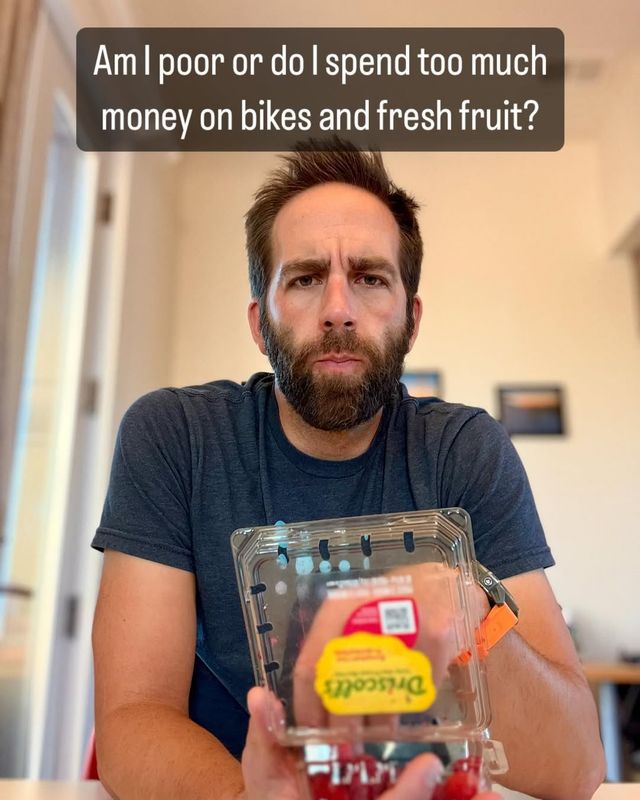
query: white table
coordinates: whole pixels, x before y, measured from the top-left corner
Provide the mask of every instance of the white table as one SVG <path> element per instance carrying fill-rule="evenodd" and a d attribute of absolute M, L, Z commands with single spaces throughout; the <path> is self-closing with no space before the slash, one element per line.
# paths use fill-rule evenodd
<path fill-rule="evenodd" d="M 640 800 L 640 783 L 626 784 L 603 784 L 594 795 L 592 800 Z M 495 791 L 499 793 L 504 800 L 531 800 L 530 796 L 509 790 L 505 790 L 498 786 L 494 786 Z"/>
<path fill-rule="evenodd" d="M 98 781 L 80 781 L 76 782 L 54 781 L 4 780 L 0 780 L 0 799 L 5 800 L 108 800 L 109 796 Z"/>
<path fill-rule="evenodd" d="M 98 782 L 92 781 L 66 782 L 46 781 L 0 780 L 0 799 L 5 800 L 108 800 L 109 796 Z M 636 784 L 604 784 L 595 794 L 593 800 L 640 800 L 640 783 Z M 515 793 L 505 793 L 505 800 L 512 800 L 526 796 Z"/>

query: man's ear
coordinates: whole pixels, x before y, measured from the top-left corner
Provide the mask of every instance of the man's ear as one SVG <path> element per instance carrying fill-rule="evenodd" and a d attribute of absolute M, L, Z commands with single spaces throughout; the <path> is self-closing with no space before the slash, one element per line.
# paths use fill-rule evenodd
<path fill-rule="evenodd" d="M 414 325 L 413 332 L 410 338 L 409 343 L 408 352 L 411 350 L 418 336 L 423 307 L 421 299 L 417 294 L 413 299 L 412 310 Z"/>
<path fill-rule="evenodd" d="M 254 341 L 263 355 L 267 355 L 265 344 L 262 336 L 260 322 L 260 312 L 258 300 L 252 299 L 248 307 L 248 319 L 252 337 Z"/>

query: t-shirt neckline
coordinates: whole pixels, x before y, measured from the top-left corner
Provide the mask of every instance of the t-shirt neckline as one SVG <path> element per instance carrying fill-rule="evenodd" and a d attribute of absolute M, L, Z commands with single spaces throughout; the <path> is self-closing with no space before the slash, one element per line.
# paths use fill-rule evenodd
<path fill-rule="evenodd" d="M 288 440 L 282 428 L 276 399 L 274 386 L 272 385 L 267 404 L 267 421 L 269 430 L 282 454 L 299 470 L 319 477 L 336 478 L 352 476 L 363 470 L 383 439 L 388 426 L 389 412 L 388 404 L 384 407 L 380 423 L 371 443 L 365 452 L 354 458 L 342 460 L 328 460 L 316 458 L 301 451 Z"/>

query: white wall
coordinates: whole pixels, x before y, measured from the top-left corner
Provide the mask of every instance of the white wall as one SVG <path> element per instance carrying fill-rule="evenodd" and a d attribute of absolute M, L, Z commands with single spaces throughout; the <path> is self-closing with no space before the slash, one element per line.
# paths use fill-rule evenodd
<path fill-rule="evenodd" d="M 612 657 L 620 647 L 640 649 L 640 611 L 626 603 L 640 550 L 638 525 L 630 512 L 640 470 L 640 434 L 635 413 L 640 397 L 638 310 L 632 305 L 630 269 L 607 256 L 599 158 L 595 143 L 573 142 L 557 153 L 525 154 L 389 154 L 386 160 L 395 179 L 423 202 L 421 220 L 426 246 L 422 292 L 426 304 L 422 332 L 407 365 L 442 369 L 446 399 L 483 406 L 496 413 L 495 390 L 498 383 L 536 381 L 563 383 L 566 390 L 569 433 L 568 437 L 515 440 L 530 475 L 547 534 L 559 565 L 549 573 L 561 603 L 575 612 L 587 656 Z M 172 383 L 185 384 L 225 377 L 241 380 L 266 365 L 250 339 L 245 319 L 248 292 L 242 218 L 251 201 L 251 194 L 276 159 L 269 154 L 192 154 L 185 157 L 181 179 L 177 298 L 172 368 Z"/>
<path fill-rule="evenodd" d="M 618 509 L 627 508 L 637 493 L 640 470 L 640 433 L 636 411 L 640 397 L 638 310 L 633 304 L 631 271 L 625 263 L 607 258 L 603 228 L 598 152 L 594 144 L 572 143 L 556 154 L 441 154 L 425 158 L 420 174 L 426 206 L 423 227 L 428 249 L 422 290 L 426 300 L 426 319 L 421 338 L 408 363 L 414 366 L 435 366 L 444 369 L 446 398 L 482 406 L 497 414 L 496 384 L 532 381 L 559 383 L 565 386 L 569 435 L 561 438 L 518 438 L 514 440 L 528 470 L 543 522 L 558 564 L 549 574 L 561 604 L 575 612 L 586 655 L 610 657 L 619 649 L 640 648 L 640 612 L 626 604 L 640 547 L 629 520 Z M 413 173 L 410 154 L 395 158 L 397 179 L 409 185 Z"/>
<path fill-rule="evenodd" d="M 143 393 L 171 383 L 171 346 L 173 331 L 175 288 L 175 247 L 177 231 L 177 159 L 161 153 L 138 153 L 133 156 L 129 204 L 129 212 L 119 342 L 118 370 L 114 408 L 116 420 L 120 418 L 131 402 Z"/>
<path fill-rule="evenodd" d="M 606 91 L 602 94 L 605 98 L 600 136 L 601 168 L 608 240 L 612 246 L 617 246 L 629 235 L 635 225 L 640 225 L 640 102 L 640 55 L 636 53 L 619 59 L 609 67 L 606 77 Z M 639 239 L 635 244 L 640 245 Z"/>
<path fill-rule="evenodd" d="M 177 385 L 207 381 L 218 378 L 245 379 L 250 372 L 269 369 L 268 363 L 257 351 L 245 322 L 249 293 L 244 240 L 244 216 L 251 203 L 251 197 L 263 175 L 276 164 L 272 155 L 260 153 L 197 153 L 186 155 L 181 165 L 177 259 L 176 310 L 172 357 L 172 382 Z"/>

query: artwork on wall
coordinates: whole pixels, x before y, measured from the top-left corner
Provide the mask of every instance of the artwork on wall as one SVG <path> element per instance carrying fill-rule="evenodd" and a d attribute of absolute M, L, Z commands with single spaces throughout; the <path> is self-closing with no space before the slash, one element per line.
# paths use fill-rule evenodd
<path fill-rule="evenodd" d="M 561 435 L 565 433 L 563 402 L 563 390 L 560 386 L 538 385 L 515 385 L 498 387 L 499 401 L 499 419 L 511 435 L 527 434 L 532 435 Z"/>
<path fill-rule="evenodd" d="M 414 397 L 437 397 L 442 398 L 442 384 L 440 372 L 432 370 L 426 370 L 422 371 L 408 371 L 403 374 L 402 381 L 405 384 L 410 395 Z"/>

